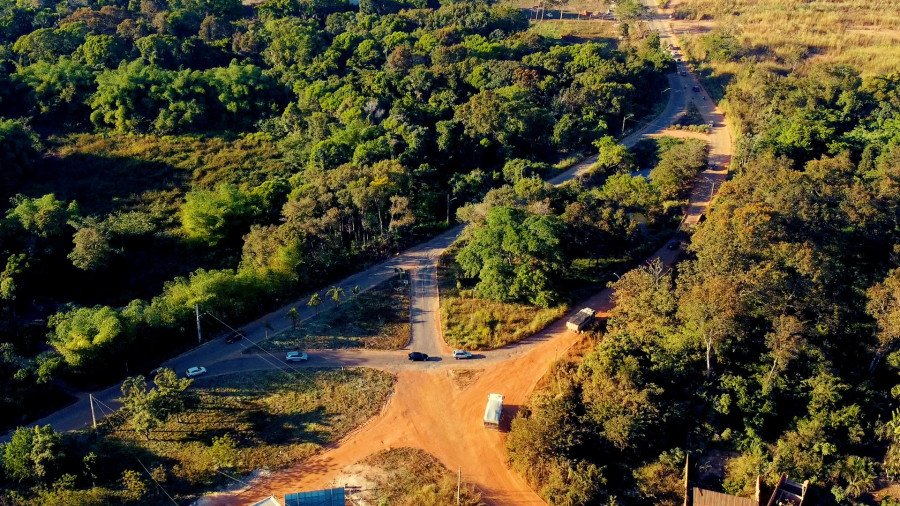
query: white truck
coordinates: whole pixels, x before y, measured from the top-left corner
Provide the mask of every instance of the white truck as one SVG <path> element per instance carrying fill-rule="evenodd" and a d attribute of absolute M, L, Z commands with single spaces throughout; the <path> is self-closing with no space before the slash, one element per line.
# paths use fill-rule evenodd
<path fill-rule="evenodd" d="M 580 333 L 589 327 L 594 320 L 595 312 L 592 308 L 583 308 L 569 319 L 566 324 L 567 329 Z"/>
<path fill-rule="evenodd" d="M 491 429 L 498 430 L 500 429 L 501 416 L 504 396 L 502 394 L 492 393 L 489 395 L 483 419 L 484 426 Z"/>

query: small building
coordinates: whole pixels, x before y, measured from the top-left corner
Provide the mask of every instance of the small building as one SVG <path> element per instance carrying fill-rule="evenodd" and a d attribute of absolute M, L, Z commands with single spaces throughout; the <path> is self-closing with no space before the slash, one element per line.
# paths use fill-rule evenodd
<path fill-rule="evenodd" d="M 283 506 L 277 499 L 274 495 L 253 504 L 252 506 Z"/>
<path fill-rule="evenodd" d="M 336 488 L 304 492 L 293 493 L 285 496 L 285 506 L 345 506 L 346 502 L 345 493 L 345 488 Z"/>
<path fill-rule="evenodd" d="M 809 485 L 808 480 L 801 484 L 789 480 L 786 475 L 782 475 L 770 495 L 765 492 L 761 476 L 757 476 L 755 493 L 753 498 L 748 498 L 730 495 L 720 492 L 704 489 L 694 484 L 694 476 L 689 455 L 685 462 L 684 485 L 684 506 L 806 506 L 812 502 L 805 502 Z"/>

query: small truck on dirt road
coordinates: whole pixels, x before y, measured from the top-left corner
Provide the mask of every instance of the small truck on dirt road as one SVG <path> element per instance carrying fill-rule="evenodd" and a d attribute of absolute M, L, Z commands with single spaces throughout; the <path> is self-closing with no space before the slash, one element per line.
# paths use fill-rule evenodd
<path fill-rule="evenodd" d="M 594 320 L 595 312 L 592 308 L 583 308 L 569 319 L 566 324 L 567 329 L 580 333 L 590 327 Z"/>
<path fill-rule="evenodd" d="M 500 429 L 501 415 L 504 396 L 502 394 L 492 393 L 489 395 L 483 419 L 484 426 L 491 429 L 498 430 Z"/>

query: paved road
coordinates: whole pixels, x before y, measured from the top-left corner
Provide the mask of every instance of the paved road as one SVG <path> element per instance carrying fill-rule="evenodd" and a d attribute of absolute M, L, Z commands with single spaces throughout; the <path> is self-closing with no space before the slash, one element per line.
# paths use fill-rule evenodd
<path fill-rule="evenodd" d="M 453 361 L 441 360 L 451 351 L 442 338 L 439 315 L 439 299 L 436 270 L 439 257 L 461 234 L 463 227 L 457 226 L 396 256 L 335 283 L 349 295 L 355 286 L 366 291 L 396 275 L 399 268 L 408 271 L 411 283 L 411 338 L 406 350 L 387 352 L 367 350 L 317 350 L 308 364 L 287 364 L 279 354 L 243 354 L 245 348 L 266 339 L 267 335 L 288 329 L 292 325 L 287 313 L 292 306 L 298 309 L 302 321 L 314 316 L 314 309 L 307 307 L 308 294 L 240 328 L 246 339 L 243 343 L 228 345 L 218 339 L 210 341 L 160 365 L 181 372 L 192 366 L 201 365 L 207 368 L 209 376 L 245 371 L 277 368 L 363 366 L 395 370 L 402 367 L 433 368 Z M 686 106 L 693 77 L 684 77 L 672 72 L 668 77 L 669 84 L 668 99 L 662 112 L 650 121 L 642 124 L 621 141 L 629 148 L 642 139 L 663 131 Z M 44 425 L 48 424 L 61 431 L 84 428 L 91 423 L 89 393 L 84 393 L 73 404 L 33 423 Z M 93 393 L 98 420 L 118 408 L 119 383 L 106 389 Z M 561 184 L 587 172 L 597 161 L 597 155 L 592 155 L 549 180 L 552 184 Z M 484 353 L 484 359 L 489 362 L 503 360 L 522 351 L 522 346 L 514 345 L 504 349 Z M 422 351 L 436 359 L 423 364 L 408 364 L 405 356 L 408 350 Z M 333 307 L 334 303 L 326 299 L 319 308 L 320 311 Z M 668 43 L 668 33 L 663 26 L 661 30 L 664 45 Z M 704 205 L 695 210 L 702 212 Z M 725 130 L 721 121 L 719 129 Z"/>

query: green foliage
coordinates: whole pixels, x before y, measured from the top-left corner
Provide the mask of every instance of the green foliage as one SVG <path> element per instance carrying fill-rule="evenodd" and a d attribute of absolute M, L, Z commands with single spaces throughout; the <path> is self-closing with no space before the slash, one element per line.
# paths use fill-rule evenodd
<path fill-rule="evenodd" d="M 4 186 L 13 182 L 30 168 L 39 155 L 40 145 L 38 138 L 25 123 L 19 120 L 8 120 L 0 119 L 0 161 L 2 161 Z"/>
<path fill-rule="evenodd" d="M 77 230 L 73 238 L 74 247 L 68 256 L 74 266 L 85 271 L 92 271 L 100 269 L 106 265 L 115 251 L 109 244 L 110 238 L 107 232 L 96 226 L 86 226 Z"/>
<path fill-rule="evenodd" d="M 42 120 L 78 123 L 83 119 L 87 111 L 86 102 L 94 90 L 94 75 L 88 67 L 74 59 L 62 58 L 54 63 L 41 60 L 21 69 L 19 73 L 22 79 L 31 89 Z"/>
<path fill-rule="evenodd" d="M 32 63 L 43 61 L 51 62 L 62 56 L 72 55 L 85 40 L 85 25 L 78 23 L 64 24 L 58 28 L 40 28 L 19 38 L 12 46 L 13 51 L 20 55 L 25 62 Z"/>
<path fill-rule="evenodd" d="M 76 370 L 84 371 L 99 365 L 119 353 L 128 346 L 129 323 L 118 310 L 109 307 L 98 306 L 91 308 L 75 308 L 52 315 L 48 323 L 51 330 L 49 342 L 63 358 L 68 366 Z"/>
<path fill-rule="evenodd" d="M 121 38 L 111 35 L 101 34 L 90 34 L 86 36 L 85 41 L 79 49 L 80 56 L 89 67 L 96 69 L 107 69 L 117 67 L 119 63 L 125 59 L 128 53 L 127 48 L 124 42 Z"/>
<path fill-rule="evenodd" d="M 532 215 L 517 209 L 505 207 L 495 207 L 488 212 L 484 226 L 474 231 L 456 257 L 466 276 L 479 278 L 476 288 L 479 295 L 493 300 L 526 301 L 542 307 L 548 307 L 560 297 L 553 287 L 552 273 L 558 270 L 562 261 L 562 256 L 558 248 L 562 225 L 559 219 L 555 217 Z"/>
<path fill-rule="evenodd" d="M 15 430 L 9 443 L 3 445 L 3 467 L 6 475 L 20 482 L 27 482 L 46 485 L 53 481 L 65 456 L 62 452 L 61 436 L 53 431 L 50 426 L 36 426 L 32 428 L 20 427 Z"/>
<path fill-rule="evenodd" d="M 122 394 L 121 400 L 124 412 L 128 416 L 132 429 L 149 439 L 153 430 L 164 423 L 172 415 L 185 410 L 186 392 L 193 380 L 186 378 L 179 378 L 172 369 L 163 368 L 157 372 L 153 380 L 154 386 L 148 390 L 145 379 L 141 376 L 127 378 L 121 386 Z"/>
<path fill-rule="evenodd" d="M 186 194 L 186 201 L 182 208 L 181 222 L 185 235 L 190 239 L 214 246 L 227 237 L 234 237 L 235 233 L 243 232 L 255 210 L 250 196 L 235 186 L 226 184 L 220 184 L 213 190 L 196 190 Z"/>

